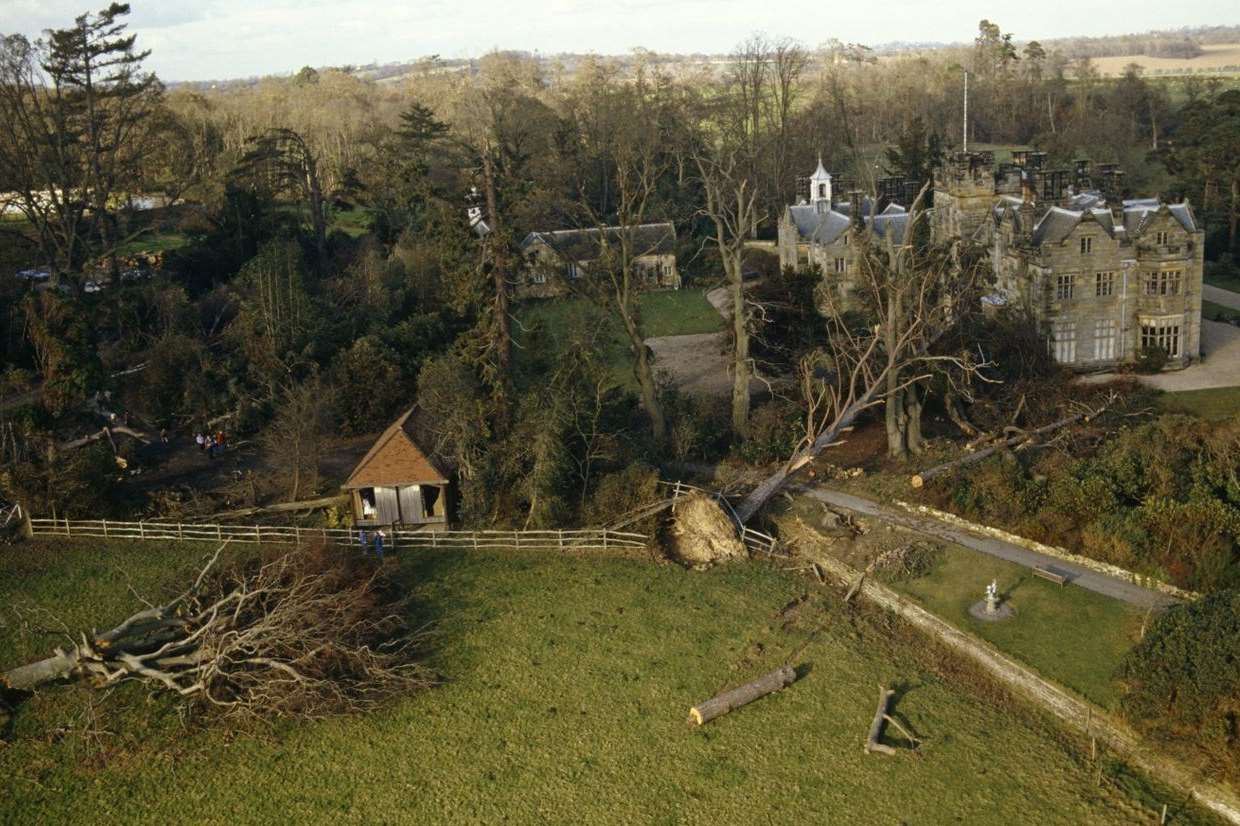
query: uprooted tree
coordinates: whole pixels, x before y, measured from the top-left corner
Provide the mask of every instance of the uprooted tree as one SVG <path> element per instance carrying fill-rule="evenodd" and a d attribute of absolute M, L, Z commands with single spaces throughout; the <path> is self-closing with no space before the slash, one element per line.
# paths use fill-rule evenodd
<path fill-rule="evenodd" d="M 24 692 L 66 680 L 88 680 L 103 688 L 127 681 L 142 681 L 161 691 L 172 692 L 197 709 L 231 718 L 321 717 L 329 714 L 363 711 L 384 700 L 432 684 L 432 673 L 414 659 L 420 634 L 411 632 L 404 619 L 403 600 L 383 582 L 375 565 L 327 546 L 301 548 L 263 559 L 221 567 L 221 546 L 186 591 L 163 605 L 149 605 L 103 633 L 67 635 L 67 644 L 45 659 L 0 673 L 0 686 Z"/>
<path fill-rule="evenodd" d="M 839 439 L 865 409 L 885 402 L 904 401 L 904 391 L 926 381 L 935 370 L 950 369 L 961 374 L 976 374 L 983 365 L 968 353 L 939 352 L 935 347 L 960 320 L 974 300 L 986 264 L 959 240 L 936 244 L 915 243 L 920 225 L 929 219 L 923 204 L 924 189 L 913 205 L 902 230 L 875 222 L 861 224 L 857 263 L 849 294 L 832 284 L 820 290 L 819 302 L 828 331 L 826 345 L 801 357 L 798 376 L 804 411 L 804 433 L 800 446 L 788 460 L 750 492 L 736 508 L 738 518 L 745 523 L 797 472 Z"/>

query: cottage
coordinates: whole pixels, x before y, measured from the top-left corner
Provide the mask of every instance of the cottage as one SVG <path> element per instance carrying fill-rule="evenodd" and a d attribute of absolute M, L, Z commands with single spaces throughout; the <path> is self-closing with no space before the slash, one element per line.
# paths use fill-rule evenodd
<path fill-rule="evenodd" d="M 411 425 L 412 408 L 385 430 L 350 475 L 342 488 L 350 493 L 355 524 L 362 527 L 400 525 L 442 529 L 447 527 L 447 508 L 448 478 L 430 460 L 414 440 Z"/>
<path fill-rule="evenodd" d="M 532 232 L 522 241 L 521 250 L 527 261 L 527 271 L 515 291 L 518 298 L 548 297 L 567 293 L 568 287 L 565 280 L 580 278 L 587 274 L 607 250 L 618 251 L 624 243 L 628 243 L 634 266 L 643 287 L 655 289 L 679 289 L 682 284 L 675 257 L 676 236 L 673 223 L 665 222 L 624 227 L 614 226 L 546 232 Z"/>

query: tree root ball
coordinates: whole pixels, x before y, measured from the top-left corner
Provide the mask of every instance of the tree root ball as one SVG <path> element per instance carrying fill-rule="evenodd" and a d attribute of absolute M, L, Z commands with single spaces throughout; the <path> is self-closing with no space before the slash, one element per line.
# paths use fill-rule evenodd
<path fill-rule="evenodd" d="M 737 559 L 745 559 L 748 555 L 732 520 L 719 504 L 708 496 L 698 493 L 693 493 L 676 501 L 673 524 L 670 531 L 669 554 L 673 559 L 696 569 L 703 569 L 717 563 Z"/>

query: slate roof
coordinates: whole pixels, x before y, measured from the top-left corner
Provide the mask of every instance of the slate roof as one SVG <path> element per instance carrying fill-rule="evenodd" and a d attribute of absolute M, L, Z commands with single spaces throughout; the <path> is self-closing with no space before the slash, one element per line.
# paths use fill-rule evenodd
<path fill-rule="evenodd" d="M 361 460 L 342 487 L 348 489 L 367 487 L 421 484 L 446 484 L 448 480 L 443 472 L 436 467 L 414 441 L 411 424 L 412 407 L 384 431 Z"/>
<path fill-rule="evenodd" d="M 1060 243 L 1068 237 L 1088 214 L 1112 237 L 1127 238 L 1138 236 L 1146 229 L 1152 217 L 1165 208 L 1189 233 L 1197 230 L 1196 219 L 1187 203 L 1166 204 L 1155 198 L 1123 200 L 1123 222 L 1116 226 L 1114 213 L 1105 205 L 1105 201 L 1098 193 L 1084 192 L 1071 197 L 1070 203 L 1076 204 L 1078 208 L 1051 206 L 1038 218 L 1033 229 L 1032 239 L 1035 244 Z M 996 216 L 1001 218 L 1005 211 L 1010 211 L 1019 229 L 1019 213 L 1015 207 L 1019 205 L 1019 199 L 1003 199 L 1004 203 L 996 206 Z"/>
<path fill-rule="evenodd" d="M 844 202 L 835 204 L 829 209 L 819 209 L 817 205 L 797 205 L 788 207 L 788 216 L 796 227 L 801 240 L 806 242 L 827 245 L 834 243 L 846 232 L 851 224 L 851 203 Z M 893 242 L 900 243 L 903 239 L 909 216 L 904 208 L 896 204 L 889 204 L 879 215 L 871 217 L 875 206 L 868 198 L 863 200 L 861 207 L 866 216 L 865 221 L 879 237 L 887 238 L 890 232 Z"/>
<path fill-rule="evenodd" d="M 570 261 L 589 261 L 599 258 L 603 237 L 610 245 L 618 246 L 627 228 L 610 226 L 601 229 L 595 228 L 563 230 L 547 232 L 531 232 L 522 242 L 521 246 L 523 250 L 540 241 Z M 631 232 L 632 248 L 636 256 L 674 254 L 676 238 L 674 225 L 669 222 L 638 225 L 627 229 Z"/>

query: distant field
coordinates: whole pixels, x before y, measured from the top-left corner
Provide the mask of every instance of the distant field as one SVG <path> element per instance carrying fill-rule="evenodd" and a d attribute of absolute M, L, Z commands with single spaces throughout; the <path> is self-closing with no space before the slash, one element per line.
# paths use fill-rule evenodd
<path fill-rule="evenodd" d="M 182 725 L 167 699 L 139 690 L 120 690 L 90 717 L 86 687 L 50 688 L 23 707 L 6 742 L 0 742 L 0 823 L 141 823 L 643 824 L 837 823 L 842 824 L 1155 824 L 1164 801 L 1175 825 L 1216 823 L 1165 791 L 1159 792 L 1107 756 L 1091 763 L 1087 742 L 1065 734 L 1038 714 L 977 683 L 971 671 L 927 648 L 923 639 L 868 612 L 844 609 L 837 596 L 769 564 L 738 564 L 701 574 L 637 559 L 488 552 L 402 554 L 391 574 L 412 596 L 415 620 L 436 622 L 432 663 L 445 682 L 373 714 L 234 736 Z M 150 595 L 174 592 L 197 549 L 75 542 L 0 550 L 0 605 L 48 608 L 75 626 L 116 620 L 133 602 L 125 587 Z M 788 662 L 801 668 L 795 685 L 696 730 L 685 723 L 690 705 Z M 894 716 L 924 740 L 919 755 L 870 756 L 862 750 L 880 682 L 898 688 Z M 59 643 L 57 635 L 0 624 L 0 667 Z"/>
<path fill-rule="evenodd" d="M 1140 55 L 1094 58 L 1091 63 L 1105 76 L 1121 76 L 1128 65 L 1134 63 L 1142 67 L 1148 75 L 1202 73 L 1240 73 L 1240 44 L 1218 44 L 1202 46 L 1204 54 L 1194 58 L 1163 58 Z"/>

